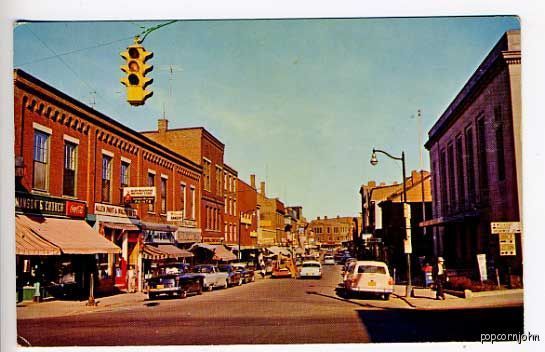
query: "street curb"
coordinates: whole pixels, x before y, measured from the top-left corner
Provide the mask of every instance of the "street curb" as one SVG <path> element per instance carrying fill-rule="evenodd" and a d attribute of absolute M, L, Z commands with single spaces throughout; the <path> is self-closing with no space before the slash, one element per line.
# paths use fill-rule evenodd
<path fill-rule="evenodd" d="M 412 308 L 414 309 L 418 309 L 418 307 L 413 304 L 406 299 L 405 297 L 395 294 L 392 294 L 396 297 L 402 300 L 403 301 Z"/>

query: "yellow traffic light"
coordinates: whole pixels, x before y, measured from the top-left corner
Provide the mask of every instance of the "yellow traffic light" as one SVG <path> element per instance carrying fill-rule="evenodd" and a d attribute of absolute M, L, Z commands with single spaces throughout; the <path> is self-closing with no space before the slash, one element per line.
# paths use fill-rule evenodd
<path fill-rule="evenodd" d="M 128 47 L 126 51 L 119 53 L 125 60 L 125 64 L 120 67 L 127 75 L 121 79 L 121 83 L 127 87 L 127 101 L 132 105 L 137 106 L 145 104 L 146 99 L 153 95 L 153 92 L 144 89 L 153 82 L 152 78 L 144 77 L 147 73 L 153 70 L 153 66 L 145 64 L 147 60 L 153 57 L 153 53 L 146 51 L 142 45 L 141 46 L 136 38 L 134 44 Z"/>

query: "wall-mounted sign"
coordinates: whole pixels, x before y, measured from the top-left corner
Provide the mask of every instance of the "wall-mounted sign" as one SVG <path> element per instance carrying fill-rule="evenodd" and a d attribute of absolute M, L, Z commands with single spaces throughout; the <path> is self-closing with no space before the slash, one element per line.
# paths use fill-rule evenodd
<path fill-rule="evenodd" d="M 510 233 L 521 233 L 521 226 L 520 222 L 491 222 L 491 234 Z"/>
<path fill-rule="evenodd" d="M 135 218 L 137 217 L 137 210 L 135 209 L 117 206 L 106 204 L 99 203 L 95 203 L 95 215 L 105 215 L 118 217 Z"/>
<path fill-rule="evenodd" d="M 86 205 L 84 202 L 76 201 L 67 201 L 66 199 L 50 197 L 26 193 L 22 193 L 16 192 L 15 197 L 15 207 L 17 212 L 40 215 L 66 216 L 71 217 L 84 218 L 86 214 Z"/>
<path fill-rule="evenodd" d="M 123 187 L 123 197 L 126 204 L 128 203 L 141 204 L 139 203 L 152 204 L 155 202 L 156 192 L 156 187 Z"/>
<path fill-rule="evenodd" d="M 167 221 L 172 222 L 183 221 L 184 214 L 183 210 L 179 211 L 167 211 Z"/>
<path fill-rule="evenodd" d="M 86 204 L 82 202 L 70 201 L 66 201 L 66 215 L 70 217 L 85 218 L 86 214 Z"/>
<path fill-rule="evenodd" d="M 499 241 L 500 249 L 499 247 L 500 255 L 501 256 L 511 256 L 516 255 L 516 249 L 515 234 L 513 233 L 501 233 L 497 236 L 499 236 Z"/>

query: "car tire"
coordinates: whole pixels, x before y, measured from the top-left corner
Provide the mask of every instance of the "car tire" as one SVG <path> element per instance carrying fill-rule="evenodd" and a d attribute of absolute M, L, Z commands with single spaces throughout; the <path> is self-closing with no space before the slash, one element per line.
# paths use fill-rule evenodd
<path fill-rule="evenodd" d="M 187 290 L 182 290 L 183 291 L 180 291 L 179 296 L 182 300 L 183 299 L 187 298 Z"/>
<path fill-rule="evenodd" d="M 200 283 L 196 293 L 198 295 L 202 295 L 203 289 L 202 283 L 201 285 Z"/>
<path fill-rule="evenodd" d="M 255 282 L 255 275 L 251 277 L 251 282 Z"/>
<path fill-rule="evenodd" d="M 210 293 L 213 289 L 213 284 L 212 286 L 211 284 L 207 286 L 207 289 Z"/>
<path fill-rule="evenodd" d="M 241 277 L 238 282 L 237 286 L 241 286 L 243 284 L 243 280 Z"/>
<path fill-rule="evenodd" d="M 149 296 L 149 300 L 155 300 L 157 296 L 155 295 L 157 294 L 149 293 L 148 296 Z"/>
<path fill-rule="evenodd" d="M 229 287 L 229 283 L 228 280 L 226 280 L 224 286 L 224 288 L 228 288 Z"/>
<path fill-rule="evenodd" d="M 386 293 L 382 295 L 382 298 L 384 301 L 388 301 L 390 297 L 390 293 Z"/>

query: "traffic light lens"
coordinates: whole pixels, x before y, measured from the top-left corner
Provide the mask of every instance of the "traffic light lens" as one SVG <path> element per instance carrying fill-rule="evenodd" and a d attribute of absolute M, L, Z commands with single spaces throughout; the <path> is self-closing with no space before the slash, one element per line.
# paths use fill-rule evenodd
<path fill-rule="evenodd" d="M 128 66 L 130 71 L 133 72 L 138 72 L 139 70 L 139 66 L 137 62 L 136 61 L 133 61 L 129 62 Z"/>
<path fill-rule="evenodd" d="M 135 48 L 130 48 L 128 51 L 129 56 L 133 59 L 135 59 L 139 58 L 140 54 L 139 56 L 139 51 Z"/>
<path fill-rule="evenodd" d="M 128 80 L 131 85 L 138 85 L 139 81 L 139 80 L 138 76 L 134 74 L 130 74 L 128 77 Z"/>

